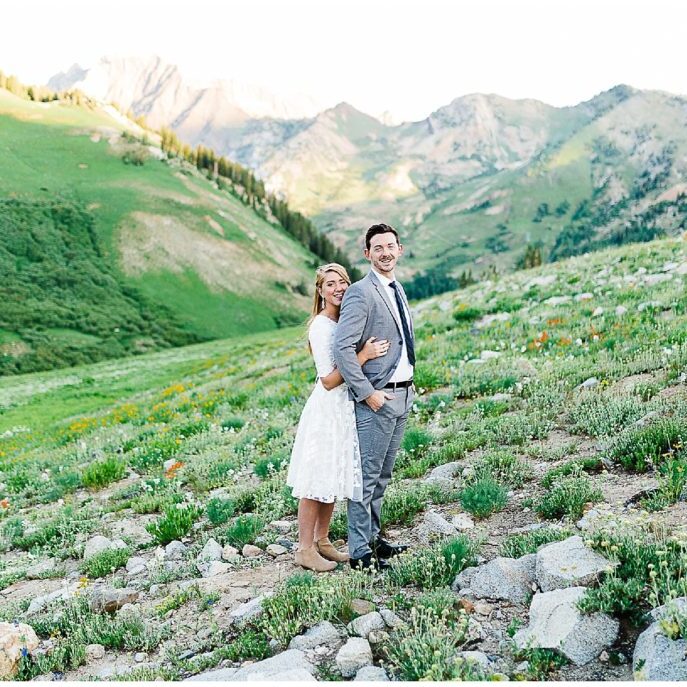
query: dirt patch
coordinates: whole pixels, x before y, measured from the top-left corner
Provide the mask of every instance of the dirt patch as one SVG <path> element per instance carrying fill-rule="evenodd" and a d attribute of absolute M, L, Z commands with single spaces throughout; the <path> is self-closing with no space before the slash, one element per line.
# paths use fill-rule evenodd
<path fill-rule="evenodd" d="M 178 274 L 190 269 L 197 273 L 199 278 L 214 292 L 228 291 L 245 294 L 254 294 L 261 288 L 262 282 L 260 267 L 246 250 L 231 242 L 192 230 L 175 217 L 134 211 L 130 217 L 132 221 L 123 227 L 119 235 L 119 247 L 123 272 L 130 276 L 139 276 L 147 272 L 167 271 Z"/>
<path fill-rule="evenodd" d="M 208 215 L 205 215 L 204 219 L 212 229 L 218 233 L 219 235 L 224 236 L 224 230 L 222 226 L 218 222 Z"/>

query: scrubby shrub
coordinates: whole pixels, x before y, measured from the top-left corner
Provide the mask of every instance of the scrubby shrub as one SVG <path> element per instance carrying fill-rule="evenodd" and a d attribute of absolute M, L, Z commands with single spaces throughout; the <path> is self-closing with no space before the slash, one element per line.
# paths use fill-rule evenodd
<path fill-rule="evenodd" d="M 230 499 L 213 498 L 208 503 L 206 507 L 206 513 L 209 520 L 214 525 L 224 524 L 234 515 L 236 508 L 234 501 Z"/>
<path fill-rule="evenodd" d="M 519 558 L 527 554 L 536 553 L 539 547 L 546 544 L 566 539 L 573 535 L 572 531 L 564 528 L 545 527 L 528 532 L 511 535 L 501 545 L 500 552 L 502 556 L 512 558 Z"/>
<path fill-rule="evenodd" d="M 532 479 L 533 475 L 533 471 L 530 465 L 510 452 L 506 451 L 493 451 L 484 455 L 475 465 L 474 470 L 476 479 L 487 478 L 491 477 L 494 480 L 502 484 L 517 488 L 522 486 L 525 481 Z"/>
<path fill-rule="evenodd" d="M 81 569 L 87 576 L 93 579 L 104 577 L 110 574 L 125 565 L 131 554 L 130 548 L 111 548 L 100 552 L 82 562 Z"/>
<path fill-rule="evenodd" d="M 665 455 L 669 455 L 682 445 L 687 434 L 684 423 L 670 419 L 663 419 L 644 427 L 628 429 L 620 435 L 607 452 L 608 457 L 614 462 L 620 462 L 626 469 L 637 472 L 645 472 L 651 465 L 657 465 L 663 461 Z"/>
<path fill-rule="evenodd" d="M 388 573 L 389 580 L 400 586 L 414 585 L 423 589 L 433 589 L 451 584 L 458 573 L 462 570 L 475 562 L 475 546 L 463 535 L 430 546 L 405 553 L 391 559 L 392 566 Z"/>
<path fill-rule="evenodd" d="M 237 431 L 241 429 L 245 425 L 245 421 L 241 418 L 237 416 L 232 416 L 225 419 L 221 422 L 221 427 L 226 430 L 233 430 Z"/>
<path fill-rule="evenodd" d="M 463 611 L 455 619 L 447 609 L 438 614 L 433 608 L 426 606 L 419 606 L 411 610 L 409 622 L 396 630 L 384 647 L 384 653 L 398 679 L 405 681 L 424 681 L 479 680 L 482 676 L 482 670 L 476 665 L 457 659 L 458 653 L 467 640 L 469 618 Z"/>
<path fill-rule="evenodd" d="M 287 460 L 288 462 L 288 457 L 285 452 L 277 452 L 270 456 L 261 458 L 255 461 L 254 469 L 254 473 L 263 479 L 276 473 Z"/>
<path fill-rule="evenodd" d="M 546 518 L 560 518 L 567 516 L 578 519 L 582 516 L 585 504 L 597 502 L 603 498 L 600 489 L 596 488 L 586 476 L 578 475 L 572 475 L 558 480 L 547 494 L 546 493 L 535 507 L 536 512 Z"/>
<path fill-rule="evenodd" d="M 225 538 L 228 543 L 239 548 L 243 547 L 246 544 L 253 544 L 256 538 L 262 531 L 265 525 L 264 521 L 256 515 L 248 514 L 244 514 L 235 519 L 231 525 L 225 530 Z"/>
<path fill-rule="evenodd" d="M 600 458 L 594 457 L 583 457 L 574 459 L 554 468 L 548 470 L 542 479 L 542 486 L 547 488 L 560 478 L 568 476 L 572 474 L 589 473 L 598 473 L 603 469 L 604 465 Z"/>
<path fill-rule="evenodd" d="M 164 514 L 155 523 L 149 523 L 146 527 L 147 531 L 154 537 L 158 544 L 165 545 L 172 541 L 180 539 L 190 531 L 194 523 L 201 514 L 201 509 L 194 505 L 190 504 L 186 505 L 180 503 L 169 506 L 165 509 Z"/>
<path fill-rule="evenodd" d="M 482 477 L 464 488 L 460 496 L 460 500 L 461 504 L 464 509 L 478 518 L 484 518 L 499 510 L 503 509 L 507 503 L 507 493 L 504 487 L 490 477 Z"/>
<path fill-rule="evenodd" d="M 351 605 L 352 599 L 369 597 L 368 587 L 371 576 L 348 570 L 345 574 L 334 577 L 330 575 L 317 576 L 309 572 L 297 573 L 288 578 L 276 591 L 273 596 L 263 601 L 263 612 L 255 623 L 255 627 L 277 642 L 282 647 L 288 645 L 291 639 L 305 629 L 325 620 L 348 622 L 352 617 Z"/>
<path fill-rule="evenodd" d="M 571 409 L 569 413 L 573 432 L 583 433 L 593 437 L 606 436 L 614 433 L 641 417 L 646 412 L 643 403 L 635 397 L 629 396 L 611 396 L 593 392 L 583 396 Z"/>
<path fill-rule="evenodd" d="M 115 481 L 122 479 L 126 473 L 126 463 L 121 459 L 115 456 L 111 456 L 103 460 L 94 462 L 87 466 L 83 472 L 81 480 L 84 486 L 96 489 L 102 488 Z"/>

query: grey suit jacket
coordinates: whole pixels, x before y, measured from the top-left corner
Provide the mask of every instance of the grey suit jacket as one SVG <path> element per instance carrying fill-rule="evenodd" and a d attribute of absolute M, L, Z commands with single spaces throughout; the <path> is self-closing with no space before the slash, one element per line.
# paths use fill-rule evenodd
<path fill-rule="evenodd" d="M 335 334 L 333 350 L 334 359 L 339 370 L 349 388 L 349 396 L 360 403 L 378 389 L 383 388 L 392 376 L 400 360 L 403 340 L 402 326 L 395 316 L 393 307 L 384 287 L 372 271 L 367 276 L 350 286 L 345 293 Z M 390 348 L 386 355 L 369 361 L 361 367 L 357 359 L 357 353 L 361 350 L 368 338 L 373 337 L 390 340 Z M 409 314 L 407 299 L 401 286 L 401 294 Z M 413 327 L 411 318 L 411 332 Z"/>

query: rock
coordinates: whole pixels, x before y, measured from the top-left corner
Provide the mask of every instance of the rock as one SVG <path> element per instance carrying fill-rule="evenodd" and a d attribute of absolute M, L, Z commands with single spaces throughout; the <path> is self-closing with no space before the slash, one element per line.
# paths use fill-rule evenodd
<path fill-rule="evenodd" d="M 88 560 L 94 556 L 110 549 L 117 548 L 114 542 L 105 536 L 99 535 L 95 535 L 87 541 L 84 548 L 83 559 Z"/>
<path fill-rule="evenodd" d="M 249 558 L 260 556 L 262 553 L 262 549 L 254 545 L 246 544 L 242 550 L 242 556 Z"/>
<path fill-rule="evenodd" d="M 389 609 L 380 609 L 379 613 L 382 617 L 387 627 L 391 629 L 396 629 L 406 624 L 399 616 Z"/>
<path fill-rule="evenodd" d="M 40 643 L 37 635 L 30 625 L 23 623 L 16 623 L 0 622 L 0 678 L 5 679 L 15 677 L 22 655 L 30 654 L 36 650 Z"/>
<path fill-rule="evenodd" d="M 147 654 L 143 652 L 138 652 L 134 654 L 134 659 L 137 663 L 141 663 L 146 660 L 147 656 Z"/>
<path fill-rule="evenodd" d="M 602 518 L 602 514 L 599 510 L 595 509 L 591 509 L 586 512 L 580 520 L 576 523 L 576 527 L 581 530 L 586 531 L 592 529 L 595 524 Z"/>
<path fill-rule="evenodd" d="M 269 526 L 283 534 L 288 534 L 292 530 L 295 525 L 295 523 L 289 521 L 281 520 L 275 520 L 270 523 Z"/>
<path fill-rule="evenodd" d="M 359 669 L 355 675 L 354 681 L 389 681 L 389 679 L 384 668 L 371 665 L 367 665 Z"/>
<path fill-rule="evenodd" d="M 174 540 L 166 545 L 164 552 L 164 559 L 170 561 L 180 561 L 184 559 L 188 550 L 187 546 L 180 541 Z"/>
<path fill-rule="evenodd" d="M 606 648 L 612 645 L 617 638 L 619 622 L 603 613 L 581 614 L 576 605 L 587 589 L 583 587 L 570 587 L 549 592 L 535 594 L 530 607 L 530 623 L 528 627 L 520 630 L 514 636 L 515 645 L 521 649 L 529 647 L 556 649 L 577 665 L 583 665 L 594 659 Z"/>
<path fill-rule="evenodd" d="M 575 302 L 581 302 L 590 300 L 594 297 L 592 293 L 586 292 L 584 293 L 576 294 L 574 298 Z"/>
<path fill-rule="evenodd" d="M 456 528 L 450 523 L 440 514 L 434 511 L 429 511 L 425 513 L 422 523 L 416 529 L 416 535 L 421 542 L 428 544 L 441 537 L 447 537 L 454 536 L 458 533 Z"/>
<path fill-rule="evenodd" d="M 352 612 L 356 615 L 364 615 L 371 612 L 375 610 L 375 605 L 371 602 L 367 600 L 361 599 L 354 599 L 351 603 L 351 608 Z"/>
<path fill-rule="evenodd" d="M 106 652 L 104 646 L 100 644 L 89 644 L 86 648 L 86 655 L 89 660 L 99 660 L 104 658 Z"/>
<path fill-rule="evenodd" d="M 451 486 L 455 484 L 458 475 L 464 466 L 460 462 L 454 461 L 435 467 L 425 479 L 424 481 L 428 483 L 439 483 L 440 485 Z"/>
<path fill-rule="evenodd" d="M 230 571 L 232 566 L 226 562 L 213 560 L 208 563 L 204 568 L 202 572 L 202 577 L 207 578 L 216 576 L 224 574 Z"/>
<path fill-rule="evenodd" d="M 530 554 L 519 559 L 497 557 L 483 566 L 467 568 L 455 578 L 453 587 L 458 589 L 469 588 L 475 598 L 481 599 L 486 598 L 506 600 L 516 603 L 524 603 L 530 598 L 534 579 L 534 566 L 536 558 L 536 554 Z"/>
<path fill-rule="evenodd" d="M 139 598 L 140 591 L 130 588 L 115 588 L 104 585 L 100 585 L 93 588 L 90 594 L 90 606 L 92 611 L 101 613 L 106 612 L 112 613 L 122 608 L 125 604 L 129 604 L 134 602 Z"/>
<path fill-rule="evenodd" d="M 683 615 L 687 610 L 687 597 L 680 597 L 669 604 L 656 608 L 651 612 L 654 622 L 640 634 L 635 645 L 632 662 L 635 680 L 667 681 L 687 681 L 687 639 L 670 639 L 665 633 L 661 626 L 661 621 L 670 622 L 671 614 L 677 612 Z"/>
<path fill-rule="evenodd" d="M 490 604 L 481 601 L 474 604 L 474 612 L 479 615 L 486 616 L 490 615 L 495 608 Z"/>
<path fill-rule="evenodd" d="M 595 387 L 599 384 L 599 380 L 595 377 L 590 377 L 580 384 L 577 388 L 581 390 L 584 389 L 590 389 Z"/>
<path fill-rule="evenodd" d="M 168 472 L 177 462 L 176 458 L 171 458 L 163 462 L 163 468 L 165 472 Z"/>
<path fill-rule="evenodd" d="M 30 615 L 41 610 L 46 606 L 57 600 L 65 601 L 73 597 L 76 593 L 79 587 L 79 582 L 74 582 L 66 586 L 56 590 L 46 595 L 35 597 L 31 602 L 26 612 L 26 615 Z"/>
<path fill-rule="evenodd" d="M 223 547 L 214 539 L 210 537 L 196 559 L 196 567 L 203 577 L 209 577 L 208 572 L 212 562 L 218 562 L 222 560 Z M 226 563 L 221 565 L 227 565 Z"/>
<path fill-rule="evenodd" d="M 278 544 L 271 544 L 266 547 L 266 552 L 271 556 L 276 558 L 278 556 L 287 553 L 287 549 L 285 547 Z"/>
<path fill-rule="evenodd" d="M 489 667 L 490 663 L 488 656 L 484 653 L 480 651 L 461 651 L 457 653 L 457 657 L 469 662 L 478 664 L 482 667 Z"/>
<path fill-rule="evenodd" d="M 289 644 L 288 649 L 309 650 L 321 645 L 331 645 L 340 643 L 342 640 L 336 627 L 331 623 L 327 621 L 323 621 L 310 628 L 302 635 L 294 637 Z"/>
<path fill-rule="evenodd" d="M 604 308 L 602 307 L 596 307 L 591 316 L 596 317 L 604 314 Z"/>
<path fill-rule="evenodd" d="M 200 673 L 185 679 L 182 681 L 231 681 L 239 670 L 238 668 L 230 667 L 209 671 L 204 673 Z"/>
<path fill-rule="evenodd" d="M 565 540 L 549 544 L 539 549 L 536 556 L 535 576 L 541 590 L 546 592 L 568 587 L 588 586 L 597 580 L 599 574 L 616 565 L 607 559 L 586 547 L 580 536 L 574 536 Z"/>
<path fill-rule="evenodd" d="M 384 630 L 372 630 L 367 637 L 368 640 L 371 645 L 383 643 L 389 639 L 389 634 Z"/>
<path fill-rule="evenodd" d="M 128 559 L 126 564 L 126 568 L 127 572 L 131 575 L 136 575 L 146 571 L 146 561 L 143 557 L 135 556 Z"/>
<path fill-rule="evenodd" d="M 615 312 L 616 316 L 621 316 L 625 315 L 628 311 L 626 307 L 621 305 L 619 305 L 615 308 Z"/>
<path fill-rule="evenodd" d="M 246 681 L 255 682 L 310 681 L 314 681 L 315 666 L 307 660 L 304 653 L 300 650 L 290 649 L 271 657 L 242 667 L 238 669 L 223 669 L 210 671 L 193 676 L 187 681 Z"/>
<path fill-rule="evenodd" d="M 381 614 L 376 611 L 360 616 L 356 618 L 348 624 L 347 628 L 350 633 L 367 639 L 370 633 L 374 630 L 384 630 L 386 626 L 385 622 Z"/>
<path fill-rule="evenodd" d="M 230 621 L 240 627 L 250 620 L 252 620 L 260 616 L 263 613 L 262 602 L 267 598 L 273 595 L 270 591 L 266 593 L 240 605 L 229 613 Z"/>
<path fill-rule="evenodd" d="M 357 673 L 359 669 L 372 663 L 373 659 L 371 648 L 369 643 L 366 639 L 359 637 L 351 637 L 339 651 L 336 657 L 336 664 L 340 671 L 343 677 L 352 677 Z"/>
<path fill-rule="evenodd" d="M 239 551 L 234 547 L 229 545 L 225 545 L 222 550 L 222 559 L 227 562 L 234 563 L 238 561 L 240 557 Z"/>
<path fill-rule="evenodd" d="M 26 578 L 30 580 L 40 579 L 56 570 L 56 561 L 52 557 L 34 565 L 29 568 L 26 573 Z"/>
<path fill-rule="evenodd" d="M 660 417 L 660 412 L 655 410 L 651 411 L 640 418 L 633 423 L 633 426 L 641 428 L 650 424 L 655 420 Z"/>
<path fill-rule="evenodd" d="M 501 352 L 494 351 L 490 350 L 483 350 L 480 354 L 480 358 L 485 361 L 494 359 L 498 358 L 502 355 Z"/>
<path fill-rule="evenodd" d="M 451 520 L 451 525 L 457 529 L 455 530 L 463 531 L 474 528 L 475 524 L 471 516 L 466 513 L 460 513 L 453 516 Z"/>

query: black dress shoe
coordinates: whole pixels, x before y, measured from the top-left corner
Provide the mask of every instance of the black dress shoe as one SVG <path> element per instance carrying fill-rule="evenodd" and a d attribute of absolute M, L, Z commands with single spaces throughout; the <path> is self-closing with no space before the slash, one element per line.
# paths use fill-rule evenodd
<path fill-rule="evenodd" d="M 373 568 L 377 570 L 382 571 L 389 569 L 391 566 L 389 562 L 383 558 L 374 557 L 372 553 L 368 553 L 359 558 L 350 558 L 350 565 L 352 569 L 357 569 L 361 570 Z"/>
<path fill-rule="evenodd" d="M 398 544 L 400 545 L 394 545 L 386 541 L 380 537 L 377 537 L 371 545 L 372 549 L 378 558 L 387 559 L 400 554 L 409 549 L 408 545 Z"/>

